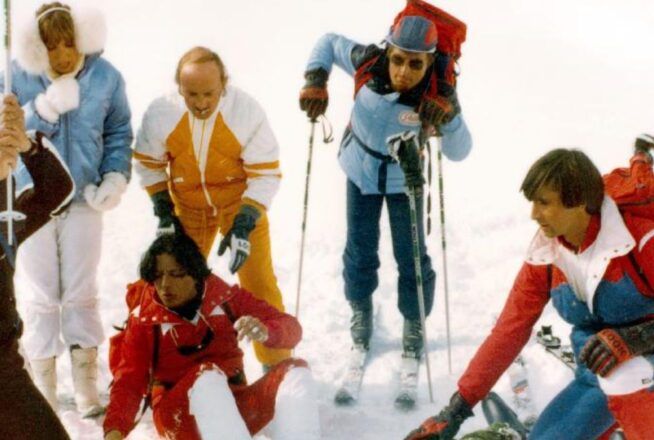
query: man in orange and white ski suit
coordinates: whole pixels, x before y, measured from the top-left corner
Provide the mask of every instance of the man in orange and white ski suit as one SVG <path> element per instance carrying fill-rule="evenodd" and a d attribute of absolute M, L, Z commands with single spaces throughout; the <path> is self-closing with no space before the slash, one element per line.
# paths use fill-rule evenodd
<path fill-rule="evenodd" d="M 228 85 L 225 67 L 217 54 L 203 47 L 194 47 L 180 58 L 175 77 L 180 93 L 155 99 L 145 113 L 135 146 L 136 171 L 153 201 L 155 213 L 159 219 L 158 234 L 182 230 L 197 243 L 206 258 L 219 231 L 224 237 L 219 246 L 219 254 L 231 248 L 230 270 L 238 274 L 241 286 L 281 311 L 284 307 L 272 265 L 268 219 L 266 213 L 278 189 L 281 176 L 278 159 L 279 147 L 263 110 L 254 99 L 239 89 Z M 271 349 L 254 342 L 255 353 L 262 364 L 271 366 L 290 356 L 290 351 Z"/>

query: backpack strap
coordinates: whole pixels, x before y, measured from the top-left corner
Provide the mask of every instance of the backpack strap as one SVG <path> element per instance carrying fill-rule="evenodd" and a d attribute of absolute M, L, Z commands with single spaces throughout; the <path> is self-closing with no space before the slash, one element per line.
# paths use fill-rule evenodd
<path fill-rule="evenodd" d="M 236 320 L 235 316 L 227 300 L 220 305 L 225 314 L 228 318 L 232 324 L 234 324 Z"/>
<path fill-rule="evenodd" d="M 383 53 L 383 49 L 373 45 L 365 47 L 360 46 L 354 48 L 352 55 L 352 61 L 355 66 L 355 72 L 354 77 L 355 83 L 354 98 L 358 93 L 358 92 L 367 82 L 373 78 L 374 74 L 372 67 L 376 65 Z"/>
<path fill-rule="evenodd" d="M 633 267 L 641 282 L 648 288 L 650 292 L 654 292 L 654 290 L 649 282 L 637 260 L 633 252 L 634 251 L 628 253 L 629 260 Z"/>

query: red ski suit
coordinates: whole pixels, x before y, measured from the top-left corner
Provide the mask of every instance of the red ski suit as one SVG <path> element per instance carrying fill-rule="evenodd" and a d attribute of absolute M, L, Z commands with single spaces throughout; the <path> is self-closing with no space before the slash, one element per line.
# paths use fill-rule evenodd
<path fill-rule="evenodd" d="M 279 311 L 237 286 L 230 286 L 215 275 L 211 275 L 206 279 L 203 299 L 197 317 L 192 323 L 168 309 L 159 302 L 154 286 L 141 282 L 130 287 L 143 288 L 140 305 L 132 311 L 124 335 L 121 359 L 115 372 L 104 427 L 105 433 L 116 429 L 126 436 L 131 431 L 143 397 L 146 393 L 150 379 L 150 368 L 153 359 L 154 331 L 160 331 L 158 357 L 153 374 L 152 408 L 155 425 L 161 436 L 165 433 L 171 437 L 188 439 L 199 438 L 195 422 L 188 410 L 188 391 L 200 372 L 206 369 L 219 369 L 227 376 L 239 410 L 250 432 L 255 434 L 273 418 L 276 393 L 286 371 L 294 366 L 307 366 L 302 360 L 287 360 L 277 365 L 259 381 L 248 386 L 243 375 L 243 352 L 239 349 L 233 321 L 246 314 L 257 318 L 267 327 L 269 336 L 264 345 L 273 348 L 293 348 L 301 339 L 301 326 L 294 317 Z M 198 345 L 206 337 L 209 325 L 214 334 L 213 340 L 203 349 L 190 355 L 179 354 L 178 347 Z"/>
<path fill-rule="evenodd" d="M 654 314 L 654 294 L 648 286 L 654 285 L 654 221 L 625 214 L 622 218 L 612 201 L 606 197 L 601 214 L 593 216 L 579 254 L 595 244 L 588 263 L 581 267 L 583 284 L 590 292 L 585 302 L 579 299 L 559 260 L 540 259 L 538 252 L 533 252 L 521 268 L 501 314 L 491 333 L 480 347 L 458 383 L 459 392 L 469 404 L 474 405 L 486 395 L 529 340 L 534 326 L 550 298 L 562 318 L 573 325 L 571 340 L 577 361 L 582 347 L 591 336 L 604 328 L 621 327 L 652 318 Z M 597 378 L 584 365 L 579 365 L 574 381 L 555 398 L 545 410 L 530 437 L 536 439 L 564 438 L 571 439 L 595 439 L 617 420 L 630 440 L 654 439 L 654 392 L 646 389 L 637 392 L 606 396 L 598 384 Z M 556 240 L 548 244 L 557 256 L 564 253 L 562 240 Z M 551 277 L 548 276 L 548 264 L 552 267 Z M 645 356 L 651 363 L 654 359 Z"/>

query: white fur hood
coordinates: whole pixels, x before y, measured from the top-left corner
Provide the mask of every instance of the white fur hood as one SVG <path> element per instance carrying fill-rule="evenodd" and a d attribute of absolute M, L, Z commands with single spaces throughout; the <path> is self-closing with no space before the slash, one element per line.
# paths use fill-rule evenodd
<path fill-rule="evenodd" d="M 45 73 L 49 65 L 46 47 L 40 37 L 36 18 L 33 11 L 30 18 L 22 20 L 21 24 L 17 26 L 15 34 L 16 60 L 21 67 L 31 74 L 40 74 Z M 73 3 L 70 7 L 75 29 L 75 41 L 77 49 L 84 55 L 88 55 L 102 51 L 105 45 L 107 30 L 106 24 L 103 14 L 98 10 Z"/>

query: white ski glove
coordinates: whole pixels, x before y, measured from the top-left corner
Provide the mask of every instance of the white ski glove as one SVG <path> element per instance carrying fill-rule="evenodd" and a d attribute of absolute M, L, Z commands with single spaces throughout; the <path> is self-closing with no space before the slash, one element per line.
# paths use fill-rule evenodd
<path fill-rule="evenodd" d="M 39 115 L 47 121 L 53 124 L 57 122 L 60 115 L 75 109 L 79 106 L 80 94 L 78 81 L 74 78 L 68 77 L 54 79 L 51 84 L 46 90 L 46 92 L 38 95 L 35 101 L 35 107 Z"/>
<path fill-rule="evenodd" d="M 262 343 L 266 341 L 269 337 L 268 330 L 264 324 L 257 318 L 250 316 L 244 316 L 235 321 L 234 328 L 238 331 L 237 339 L 240 341 L 245 338 Z"/>
<path fill-rule="evenodd" d="M 123 193 L 125 192 L 127 185 L 127 181 L 124 175 L 118 172 L 109 172 L 104 175 L 102 181 L 99 186 L 92 184 L 87 185 L 84 190 L 84 197 L 86 201 L 91 207 L 97 211 L 105 211 L 110 210 L 117 206 Z"/>
<path fill-rule="evenodd" d="M 261 215 L 257 208 L 247 204 L 243 204 L 235 217 L 231 228 L 221 241 L 218 250 L 218 255 L 222 256 L 229 247 L 231 251 L 229 268 L 232 273 L 236 273 L 245 262 L 250 253 L 251 247 L 249 240 L 249 234 L 255 229 L 257 220 Z"/>
<path fill-rule="evenodd" d="M 227 246 L 231 249 L 230 255 L 229 268 L 232 273 L 236 273 L 244 263 L 250 253 L 251 246 L 249 240 L 244 238 L 240 238 L 236 235 L 232 233 L 229 237 L 222 240 L 219 247 L 219 255 L 221 255 L 220 250 L 224 251 Z"/>

